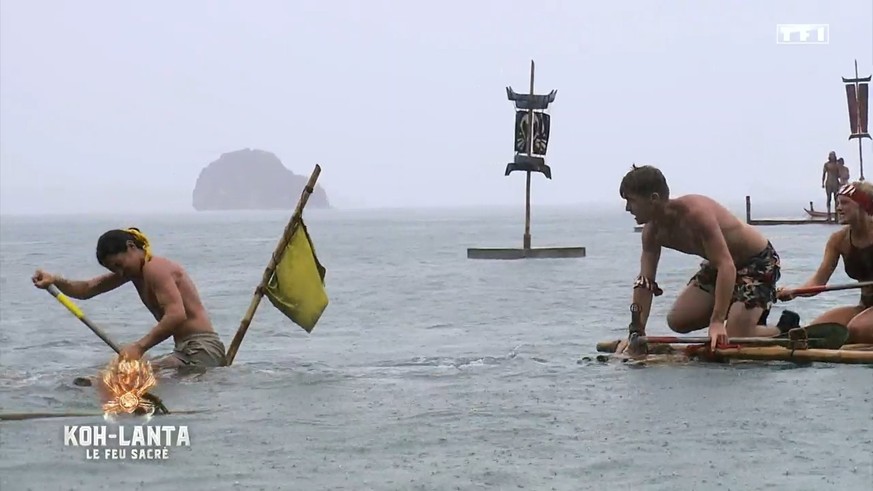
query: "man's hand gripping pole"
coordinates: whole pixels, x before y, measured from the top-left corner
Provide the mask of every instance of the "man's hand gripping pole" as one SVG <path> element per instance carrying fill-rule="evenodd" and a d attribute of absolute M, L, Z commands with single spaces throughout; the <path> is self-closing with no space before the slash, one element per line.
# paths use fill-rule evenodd
<path fill-rule="evenodd" d="M 631 315 L 631 323 L 629 324 L 628 353 L 634 356 L 644 356 L 648 352 L 641 320 L 641 307 L 636 303 L 632 303 L 630 307 Z"/>

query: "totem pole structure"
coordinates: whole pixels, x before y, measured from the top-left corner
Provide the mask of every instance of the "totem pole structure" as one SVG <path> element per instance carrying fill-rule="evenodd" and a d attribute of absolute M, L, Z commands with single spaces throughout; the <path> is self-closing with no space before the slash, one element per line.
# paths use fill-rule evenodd
<path fill-rule="evenodd" d="M 849 140 L 857 139 L 858 143 L 860 176 L 859 180 L 864 182 L 863 153 L 863 149 L 862 142 L 864 138 L 871 139 L 871 136 L 868 131 L 868 116 L 869 84 L 873 76 L 868 76 L 864 78 L 859 78 L 857 60 L 855 60 L 855 74 L 854 78 L 842 78 L 846 91 L 850 124 L 850 131 Z"/>
<path fill-rule="evenodd" d="M 514 103 L 516 110 L 515 119 L 514 146 L 515 156 L 513 162 L 506 165 L 505 176 L 509 176 L 512 172 L 523 171 L 526 175 L 525 198 L 525 225 L 522 248 L 468 248 L 466 257 L 474 259 L 565 258 L 578 258 L 587 256 L 585 247 L 550 247 L 532 248 L 530 231 L 531 199 L 531 173 L 540 173 L 551 180 L 551 168 L 545 163 L 545 157 L 548 147 L 550 132 L 550 116 L 547 112 L 550 103 L 554 102 L 557 90 L 553 90 L 547 94 L 537 95 L 534 90 L 535 63 L 531 59 L 530 72 L 530 89 L 528 94 L 515 93 L 511 87 L 506 87 L 507 98 Z"/>

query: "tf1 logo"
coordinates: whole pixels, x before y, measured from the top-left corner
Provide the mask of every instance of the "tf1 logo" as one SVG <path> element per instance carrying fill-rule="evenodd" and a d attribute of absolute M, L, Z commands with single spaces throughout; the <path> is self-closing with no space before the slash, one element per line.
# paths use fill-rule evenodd
<path fill-rule="evenodd" d="M 777 44 L 829 44 L 829 24 L 777 24 Z"/>

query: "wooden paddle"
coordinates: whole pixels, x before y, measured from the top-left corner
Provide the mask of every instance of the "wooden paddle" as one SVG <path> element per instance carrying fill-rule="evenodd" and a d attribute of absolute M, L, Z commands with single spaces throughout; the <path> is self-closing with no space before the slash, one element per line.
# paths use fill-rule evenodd
<path fill-rule="evenodd" d="M 778 299 L 783 301 L 792 299 L 792 298 L 803 295 L 812 295 L 829 291 L 837 291 L 850 289 L 870 287 L 873 286 L 873 281 L 863 281 L 854 283 L 831 285 L 820 285 L 781 290 L 778 294 Z"/>
<path fill-rule="evenodd" d="M 55 286 L 51 284 L 46 290 L 54 297 L 76 317 L 118 354 L 120 354 L 121 349 L 102 329 L 97 326 L 86 317 L 83 311 Z M 142 397 L 151 402 L 159 413 L 164 414 L 169 414 L 170 412 L 159 397 L 149 393 L 145 393 Z"/>

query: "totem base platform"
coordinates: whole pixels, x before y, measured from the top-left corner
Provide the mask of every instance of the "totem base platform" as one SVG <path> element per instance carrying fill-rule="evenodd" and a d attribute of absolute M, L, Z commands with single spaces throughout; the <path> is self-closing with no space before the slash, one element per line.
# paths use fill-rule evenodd
<path fill-rule="evenodd" d="M 467 248 L 467 258 L 474 259 L 509 260 L 532 258 L 547 259 L 578 258 L 586 257 L 586 247 L 538 247 L 536 248 Z"/>

